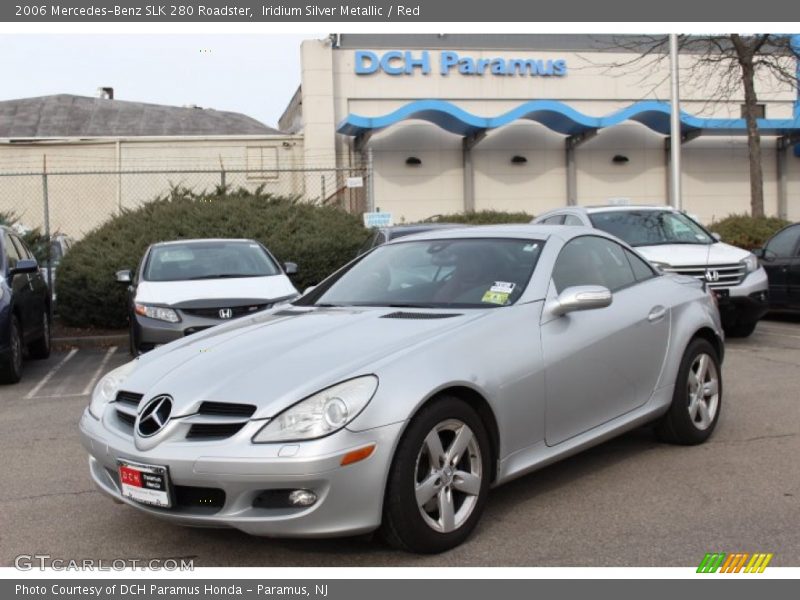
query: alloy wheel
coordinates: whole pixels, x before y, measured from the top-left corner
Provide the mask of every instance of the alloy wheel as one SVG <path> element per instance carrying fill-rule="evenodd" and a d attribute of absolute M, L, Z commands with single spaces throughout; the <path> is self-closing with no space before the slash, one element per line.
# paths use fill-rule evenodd
<path fill-rule="evenodd" d="M 483 474 L 481 451 L 477 438 L 472 430 L 463 422 L 457 419 L 448 419 L 436 425 L 427 435 L 417 457 L 415 469 L 415 494 L 418 508 L 426 524 L 432 529 L 441 533 L 450 533 L 460 528 L 469 518 L 476 506 L 480 492 Z"/>
<path fill-rule="evenodd" d="M 707 353 L 701 353 L 696 356 L 689 371 L 688 378 L 688 409 L 690 418 L 695 427 L 700 430 L 706 430 L 714 421 L 719 405 L 719 377 L 714 360 Z"/>

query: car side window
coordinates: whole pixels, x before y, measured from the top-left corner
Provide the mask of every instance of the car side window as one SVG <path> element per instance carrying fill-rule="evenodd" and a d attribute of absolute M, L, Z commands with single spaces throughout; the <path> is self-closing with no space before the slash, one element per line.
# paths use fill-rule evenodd
<path fill-rule="evenodd" d="M 554 266 L 552 277 L 556 289 L 559 293 L 570 287 L 577 286 L 594 285 L 606 287 L 612 292 L 636 283 L 634 272 L 622 246 L 610 240 L 594 236 L 582 236 L 571 240 L 562 248 Z"/>
<path fill-rule="evenodd" d="M 656 276 L 656 272 L 651 265 L 632 252 L 627 249 L 624 249 L 625 254 L 630 264 L 637 282 L 645 281 Z"/>
<path fill-rule="evenodd" d="M 16 267 L 17 263 L 21 259 L 19 252 L 16 247 L 11 240 L 11 236 L 4 232 L 3 238 L 5 251 L 7 256 L 8 268 L 11 269 Z"/>
<path fill-rule="evenodd" d="M 580 218 L 573 215 L 566 215 L 564 221 L 564 225 L 576 226 L 580 226 L 584 225 Z"/>
<path fill-rule="evenodd" d="M 26 245 L 19 237 L 12 235 L 11 237 L 12 241 L 15 245 L 18 251 L 20 258 L 25 258 L 29 259 L 34 258 L 33 254 Z"/>
<path fill-rule="evenodd" d="M 556 225 L 563 224 L 565 218 L 564 215 L 554 215 L 543 220 L 540 224 L 551 225 Z"/>
<path fill-rule="evenodd" d="M 795 256 L 798 250 L 798 241 L 800 237 L 800 226 L 791 226 L 777 233 L 766 245 L 766 251 L 779 258 L 783 258 Z"/>

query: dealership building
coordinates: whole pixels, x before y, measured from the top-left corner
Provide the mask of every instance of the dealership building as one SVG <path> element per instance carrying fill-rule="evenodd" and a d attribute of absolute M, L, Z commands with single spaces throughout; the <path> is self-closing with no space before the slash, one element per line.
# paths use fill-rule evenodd
<path fill-rule="evenodd" d="M 302 84 L 279 121 L 281 131 L 301 135 L 304 165 L 368 166 L 368 208 L 391 212 L 396 223 L 467 210 L 526 211 L 533 214 L 568 204 L 665 204 L 669 202 L 669 61 L 636 61 L 636 50 L 626 50 L 633 38 L 578 35 L 428 35 L 338 34 L 301 43 Z M 713 76 L 690 80 L 690 69 L 698 57 L 683 52 L 680 57 L 684 85 L 681 94 L 683 208 L 706 222 L 750 210 L 748 153 L 741 90 L 719 101 L 721 81 Z M 792 152 L 800 124 L 795 90 L 763 77 L 757 83 L 762 137 L 765 205 L 766 213 L 800 220 L 800 159 Z"/>

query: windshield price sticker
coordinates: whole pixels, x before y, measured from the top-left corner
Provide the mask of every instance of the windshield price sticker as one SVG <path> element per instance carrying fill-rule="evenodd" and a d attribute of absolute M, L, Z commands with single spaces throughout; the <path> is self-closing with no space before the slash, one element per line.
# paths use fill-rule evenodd
<path fill-rule="evenodd" d="M 483 296 L 481 301 L 484 303 L 488 303 L 501 305 L 505 305 L 508 301 L 509 293 L 487 290 Z"/>
<path fill-rule="evenodd" d="M 512 293 L 514 289 L 516 284 L 512 282 L 495 281 L 490 290 L 492 292 L 504 293 L 508 295 Z"/>

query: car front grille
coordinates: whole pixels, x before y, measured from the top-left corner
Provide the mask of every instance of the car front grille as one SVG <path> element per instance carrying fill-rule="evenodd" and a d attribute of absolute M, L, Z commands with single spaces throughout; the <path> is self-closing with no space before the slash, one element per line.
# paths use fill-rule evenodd
<path fill-rule="evenodd" d="M 196 415 L 190 418 L 191 426 L 187 434 L 187 439 L 216 440 L 223 439 L 233 436 L 244 427 L 256 410 L 256 406 L 249 404 L 244 404 L 210 401 L 204 401 L 200 406 Z"/>
<path fill-rule="evenodd" d="M 245 422 L 239 423 L 200 424 L 193 424 L 187 434 L 187 439 L 202 439 L 206 440 L 213 439 L 224 439 L 232 436 L 244 427 Z"/>
<path fill-rule="evenodd" d="M 254 405 L 229 403 L 223 402 L 207 402 L 202 403 L 198 411 L 200 414 L 211 415 L 234 416 L 248 418 L 252 416 L 257 408 Z"/>
<path fill-rule="evenodd" d="M 253 305 L 230 307 L 224 306 L 200 308 L 182 308 L 181 311 L 189 315 L 218 320 L 223 319 L 219 312 L 223 310 L 230 310 L 232 315 L 223 318 L 226 319 L 235 318 L 261 311 L 271 306 L 271 304 L 265 303 Z"/>
<path fill-rule="evenodd" d="M 678 274 L 693 277 L 706 283 L 710 288 L 715 289 L 734 287 L 740 284 L 743 280 L 746 274 L 746 267 L 741 263 L 732 264 L 697 266 L 668 267 L 663 269 L 665 272 Z"/>
<path fill-rule="evenodd" d="M 183 428 L 186 439 L 197 440 L 219 440 L 233 436 L 245 426 L 256 410 L 256 405 L 213 401 L 203 401 L 195 414 L 177 419 L 187 425 L 189 429 Z M 120 429 L 132 435 L 140 402 L 144 395 L 121 391 L 117 395 L 114 403 L 116 416 Z"/>
<path fill-rule="evenodd" d="M 121 425 L 132 433 L 138 409 L 138 406 L 144 395 L 125 391 L 119 391 L 115 399 L 114 404 L 116 408 L 116 415 Z"/>

